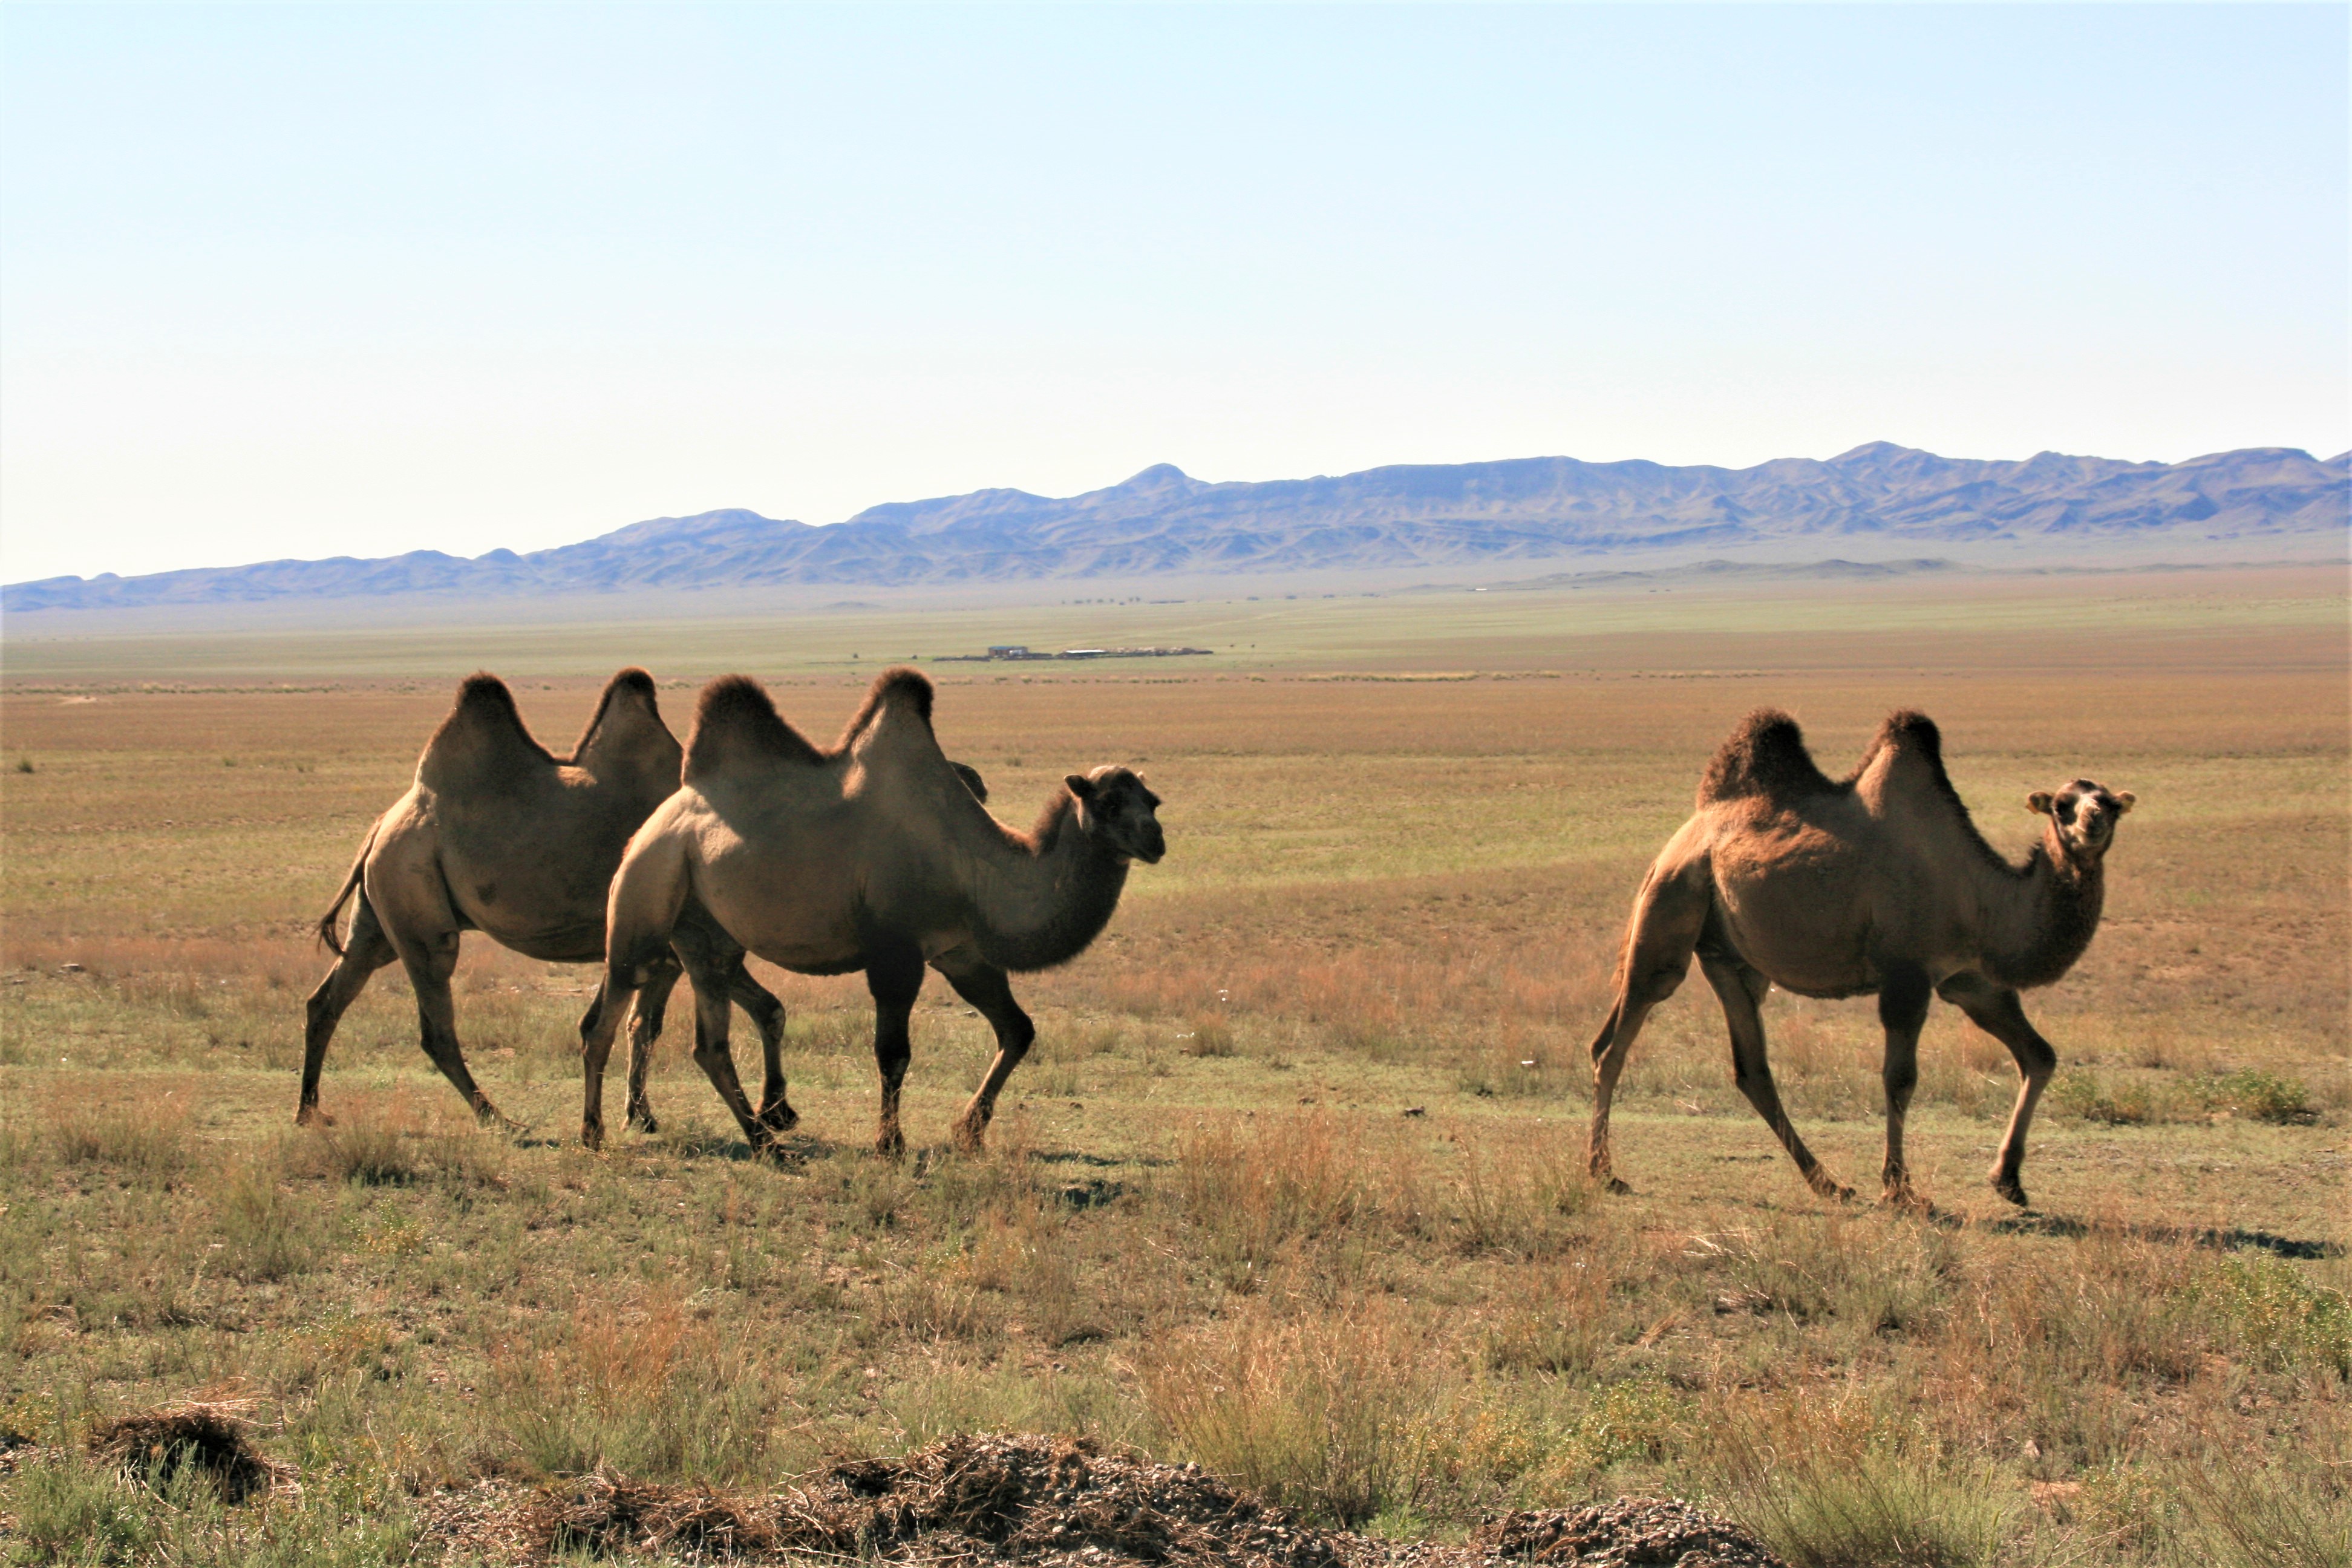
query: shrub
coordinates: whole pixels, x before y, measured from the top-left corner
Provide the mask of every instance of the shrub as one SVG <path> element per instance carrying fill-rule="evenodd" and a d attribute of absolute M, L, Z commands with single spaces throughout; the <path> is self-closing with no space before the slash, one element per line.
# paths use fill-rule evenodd
<path fill-rule="evenodd" d="M 2147 1083 L 2134 1079 L 2106 1079 L 2085 1069 L 2063 1070 L 2049 1089 L 2047 1103 L 2058 1114 L 2113 1125 L 2140 1125 L 2155 1118 L 2157 1108 L 2154 1095 Z"/>
<path fill-rule="evenodd" d="M 2273 1256 L 2226 1258 L 2205 1271 L 2194 1292 L 2208 1308 L 2220 1337 L 2229 1348 L 2272 1371 L 2320 1371 L 2352 1379 L 2352 1297 L 2313 1281 L 2292 1262 Z"/>
<path fill-rule="evenodd" d="M 2224 1076 L 2213 1087 L 2213 1098 L 2238 1114 L 2268 1123 L 2287 1124 L 2309 1121 L 2317 1116 L 2306 1086 L 2298 1079 L 2256 1069 L 2245 1069 Z"/>

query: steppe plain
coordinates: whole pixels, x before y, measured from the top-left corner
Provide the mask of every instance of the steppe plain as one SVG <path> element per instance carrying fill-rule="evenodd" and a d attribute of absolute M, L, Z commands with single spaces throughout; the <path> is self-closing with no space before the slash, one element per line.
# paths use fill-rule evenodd
<path fill-rule="evenodd" d="M 489 1479 L 520 1494 L 593 1471 L 756 1493 L 845 1453 L 897 1453 L 963 1430 L 1063 1432 L 1204 1468 L 1317 1519 L 1395 1537 L 1454 1536 L 1495 1510 L 1668 1491 L 1745 1521 L 1794 1563 L 2345 1563 L 2352 1546 L 2352 1269 L 2345 1262 L 2352 892 L 2347 576 L 2325 568 L 1717 585 L 1692 584 L 957 609 L 494 620 L 117 624 L 16 616 L 0 694 L 0 1552 L 18 1561 L 387 1562 L 440 1555 L 435 1500 Z M 1016 984 L 1042 1030 L 982 1158 L 950 1153 L 946 1127 L 987 1060 L 986 1030 L 935 980 L 918 1013 L 903 1163 L 869 1152 L 876 1098 L 862 985 L 761 972 L 793 1011 L 787 1065 L 803 1121 L 781 1165 L 752 1162 L 670 1024 L 654 1081 L 664 1130 L 579 1150 L 573 1027 L 592 976 L 468 942 L 458 1026 L 484 1085 L 529 1131 L 478 1131 L 419 1052 L 404 986 L 387 970 L 344 1021 L 325 1079 L 332 1131 L 292 1126 L 303 996 L 327 965 L 309 930 L 468 668 L 504 673 L 541 739 L 566 746 L 613 668 L 646 664 L 681 731 L 701 679 L 747 669 L 812 733 L 830 737 L 878 666 L 1001 643 L 1202 643 L 1214 658 L 1082 665 L 935 665 L 940 736 L 1022 824 L 1066 771 L 1128 760 L 1162 794 L 1171 848 L 1081 961 Z M 1941 1006 L 1929 1022 L 1910 1140 L 1932 1215 L 1816 1201 L 1731 1086 L 1719 1013 L 1695 976 L 1642 1038 L 1616 1122 L 1622 1198 L 1579 1177 L 1590 1040 L 1633 891 L 1730 723 L 1762 703 L 1790 709 L 1834 774 L 1895 706 L 1937 717 L 1956 783 L 1996 847 L 2023 852 L 2026 793 L 2084 774 L 2139 796 L 2111 858 L 2106 922 L 2083 963 L 2028 1005 L 2063 1062 L 2029 1152 L 2022 1215 L 1983 1184 L 2014 1085 L 2005 1051 Z M 1874 1009 L 1775 995 L 1766 1012 L 1783 1093 L 1817 1152 L 1867 1193 L 1881 1131 Z M 142 1490 L 79 1455 L 83 1435 L 124 1413 L 194 1396 L 241 1402 L 285 1484 L 234 1507 L 184 1479 Z"/>

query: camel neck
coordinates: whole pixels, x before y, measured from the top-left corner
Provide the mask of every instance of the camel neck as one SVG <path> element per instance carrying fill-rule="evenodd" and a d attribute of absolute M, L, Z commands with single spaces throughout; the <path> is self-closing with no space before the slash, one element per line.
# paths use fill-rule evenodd
<path fill-rule="evenodd" d="M 1115 912 L 1128 872 L 1127 858 L 1102 847 L 1080 826 L 1073 802 L 1066 795 L 1050 805 L 1028 836 L 1006 834 L 1005 855 L 993 858 L 975 893 L 978 945 L 987 962 L 1015 973 L 1053 967 L 1072 959 L 1093 941 Z"/>
<path fill-rule="evenodd" d="M 2064 974 L 2088 948 L 2101 918 L 2104 898 L 2103 863 L 2095 858 L 2082 862 L 2044 842 L 2030 854 L 2009 910 L 2004 911 L 1988 952 L 1992 977 L 2008 987 L 2024 989 L 2052 984 Z"/>

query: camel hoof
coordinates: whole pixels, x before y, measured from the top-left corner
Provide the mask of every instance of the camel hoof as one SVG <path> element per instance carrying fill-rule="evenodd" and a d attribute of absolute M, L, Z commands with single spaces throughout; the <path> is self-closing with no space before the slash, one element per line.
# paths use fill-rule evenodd
<path fill-rule="evenodd" d="M 601 1124 L 592 1123 L 583 1123 L 581 1134 L 581 1142 L 583 1147 L 592 1151 L 601 1151 L 604 1145 L 604 1132 Z"/>
<path fill-rule="evenodd" d="M 1612 1175 L 1604 1178 L 1602 1184 L 1603 1191 L 1613 1195 L 1632 1195 L 1634 1191 L 1628 1183 Z"/>
<path fill-rule="evenodd" d="M 1883 1192 L 1880 1205 L 1891 1211 L 1919 1217 L 1930 1216 L 1934 1211 L 1932 1204 L 1906 1184 L 1902 1186 L 1888 1188 Z"/>
<path fill-rule="evenodd" d="M 907 1149 L 902 1132 L 894 1128 L 877 1136 L 875 1148 L 878 1157 L 896 1161 L 903 1157 Z"/>
<path fill-rule="evenodd" d="M 1815 1194 L 1822 1199 L 1843 1203 L 1851 1203 L 1855 1197 L 1853 1188 L 1825 1178 L 1811 1184 Z"/>
<path fill-rule="evenodd" d="M 2030 1201 L 2021 1183 L 2014 1179 L 2004 1180 L 1996 1177 L 1991 1184 L 1997 1194 L 2021 1208 L 2030 1207 Z"/>
<path fill-rule="evenodd" d="M 756 1119 L 757 1123 L 772 1133 L 781 1134 L 792 1131 L 799 1125 L 801 1119 L 798 1113 L 786 1103 L 761 1110 Z"/>
<path fill-rule="evenodd" d="M 647 1135 L 656 1134 L 659 1131 L 657 1120 L 648 1108 L 641 1107 L 629 1112 L 627 1125 Z"/>
<path fill-rule="evenodd" d="M 337 1124 L 335 1119 L 316 1105 L 310 1105 L 298 1109 L 297 1126 L 316 1127 L 331 1127 Z"/>

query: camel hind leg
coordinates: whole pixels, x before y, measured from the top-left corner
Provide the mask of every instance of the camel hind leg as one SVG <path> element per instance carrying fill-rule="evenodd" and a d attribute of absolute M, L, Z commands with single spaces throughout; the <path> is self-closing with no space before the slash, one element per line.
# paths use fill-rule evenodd
<path fill-rule="evenodd" d="M 1711 906 L 1711 887 L 1703 859 L 1675 873 L 1663 874 L 1654 865 L 1637 900 L 1620 963 L 1614 1005 L 1591 1046 L 1594 1068 L 1594 1100 L 1587 1149 L 1589 1174 L 1619 1194 L 1632 1190 L 1612 1173 L 1609 1122 L 1614 1091 L 1632 1046 L 1652 1009 L 1673 994 L 1684 980 Z"/>
<path fill-rule="evenodd" d="M 343 1014 L 356 999 L 373 975 L 398 955 L 363 893 L 358 900 L 341 958 L 306 1001 L 305 1051 L 297 1115 L 298 1125 L 332 1125 L 334 1121 L 319 1107 L 319 1090 L 324 1058 Z"/>
<path fill-rule="evenodd" d="M 689 889 L 684 856 L 674 844 L 657 837 L 636 841 L 616 872 L 608 899 L 605 969 L 598 995 L 581 1025 L 583 1104 L 581 1138 L 584 1147 L 601 1149 L 604 1139 L 604 1076 L 614 1037 L 635 996 L 665 973 L 674 984 L 679 962 L 671 950 L 671 939 Z"/>
<path fill-rule="evenodd" d="M 1785 1112 L 1769 1063 L 1759 1006 L 1771 984 L 1762 973 L 1726 951 L 1702 948 L 1699 955 L 1703 972 L 1724 1009 L 1733 1051 L 1736 1086 L 1770 1128 L 1799 1167 L 1801 1175 L 1816 1194 L 1826 1198 L 1851 1199 L 1853 1191 L 1832 1177 L 1802 1141 Z"/>
<path fill-rule="evenodd" d="M 645 986 L 636 995 L 627 1026 L 630 1051 L 625 1124 L 647 1134 L 658 1132 L 659 1123 L 650 1106 L 647 1084 L 656 1045 L 664 1028 L 667 1006 L 682 970 L 676 963 L 653 968 Z M 601 981 L 599 999 L 592 1002 L 590 1016 L 601 1003 Z"/>
<path fill-rule="evenodd" d="M 456 1028 L 451 983 L 459 952 L 461 932 L 453 928 L 426 939 L 405 938 L 398 942 L 399 954 L 415 995 L 424 1051 L 465 1100 L 482 1125 L 499 1124 L 518 1131 L 521 1126 L 501 1113 L 471 1077 Z"/>

